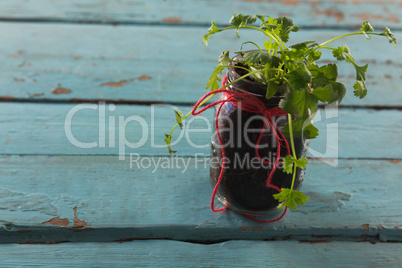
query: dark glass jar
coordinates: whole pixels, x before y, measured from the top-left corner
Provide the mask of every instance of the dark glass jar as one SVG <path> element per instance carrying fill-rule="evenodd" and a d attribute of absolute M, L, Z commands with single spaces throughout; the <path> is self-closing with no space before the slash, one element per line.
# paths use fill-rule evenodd
<path fill-rule="evenodd" d="M 225 155 L 225 167 L 223 176 L 215 196 L 225 205 L 237 212 L 244 214 L 257 216 L 277 211 L 278 201 L 273 198 L 273 194 L 279 193 L 274 189 L 266 186 L 266 181 L 273 167 L 263 162 L 261 158 L 273 163 L 277 153 L 277 147 L 275 138 L 269 128 L 265 131 L 260 142 L 257 142 L 264 124 L 263 116 L 255 113 L 246 111 L 240 106 L 230 102 L 225 102 L 217 115 L 220 136 L 222 140 L 222 145 Z M 284 88 L 268 101 L 265 97 L 266 86 L 247 79 L 244 79 L 228 87 L 228 89 L 240 93 L 248 93 L 260 99 L 267 108 L 275 108 L 284 96 L 286 89 Z M 212 139 L 212 155 L 210 165 L 210 172 L 211 182 L 215 187 L 222 167 L 222 150 L 216 134 Z M 272 177 L 271 184 L 281 188 L 291 188 L 292 174 L 285 174 L 279 165 Z M 307 156 L 309 140 L 294 138 L 297 158 L 303 158 Z M 305 170 L 297 168 L 294 190 L 300 189 Z M 287 115 L 272 117 L 277 126 L 281 129 L 288 121 Z M 227 75 L 228 84 L 240 77 L 235 68 L 229 68 Z M 287 149 L 282 141 L 280 153 L 281 161 L 287 154 Z M 257 144 L 259 157 L 257 156 L 255 148 Z M 286 138 L 288 142 L 290 147 L 290 139 Z M 224 95 L 218 98 L 225 98 Z"/>

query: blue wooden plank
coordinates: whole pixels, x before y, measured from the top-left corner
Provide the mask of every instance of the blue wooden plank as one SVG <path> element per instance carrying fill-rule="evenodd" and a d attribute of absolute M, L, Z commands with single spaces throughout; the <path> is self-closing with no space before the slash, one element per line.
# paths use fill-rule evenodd
<path fill-rule="evenodd" d="M 268 14 L 274 17 L 286 15 L 294 18 L 300 24 L 304 26 L 348 27 L 357 25 L 363 20 L 373 20 L 377 24 L 400 27 L 400 18 L 402 13 L 401 2 L 397 0 L 376 1 L 336 0 L 275 0 L 265 1 L 235 0 L 231 1 L 221 0 L 210 1 L 206 0 L 191 1 L 185 0 L 162 1 L 154 0 L 125 0 L 119 1 L 95 0 L 88 0 L 84 2 L 77 0 L 58 2 L 47 0 L 26 1 L 20 0 L 5 0 L 0 2 L 0 18 L 5 19 L 21 19 L 63 21 L 113 23 L 201 24 L 205 24 L 213 20 L 221 24 L 227 23 L 232 14 L 240 12 L 251 14 Z"/>
<path fill-rule="evenodd" d="M 232 31 L 212 38 L 208 48 L 200 42 L 208 27 L 103 26 L 99 25 L 77 25 L 21 23 L 1 23 L 0 35 L 7 36 L 0 45 L 0 59 L 2 63 L 2 71 L 0 75 L 0 99 L 4 101 L 15 99 L 33 101 L 37 100 L 78 101 L 105 99 L 117 102 L 139 101 L 192 103 L 206 93 L 205 87 L 219 55 L 223 50 L 230 49 L 232 54 L 240 48 L 242 41 L 251 40 L 262 41 L 264 37 L 250 31 L 240 31 L 241 39 L 237 39 Z M 345 82 L 349 90 L 343 104 L 355 105 L 399 106 L 402 101 L 400 67 L 402 63 L 402 54 L 400 46 L 393 48 L 385 38 L 374 38 L 369 42 L 362 35 L 354 39 L 350 38 L 334 44 L 341 45 L 348 42 L 353 55 L 360 64 L 369 62 L 367 85 L 369 92 L 365 99 L 361 100 L 352 95 L 355 75 L 355 69 L 347 64 L 340 64 L 340 81 Z M 305 35 L 295 34 L 292 43 L 308 40 L 324 41 L 349 31 L 331 30 L 307 30 Z M 323 63 L 333 59 L 331 53 L 324 53 Z M 401 32 L 395 32 L 398 39 L 402 38 Z"/>
<path fill-rule="evenodd" d="M 310 160 L 303 183 L 302 189 L 311 199 L 297 211 L 292 211 L 280 221 L 270 224 L 260 224 L 233 212 L 215 213 L 210 211 L 209 205 L 212 188 L 209 181 L 208 163 L 202 158 L 179 158 L 178 160 L 142 157 L 134 160 L 131 167 L 129 160 L 119 161 L 117 157 L 107 156 L 2 156 L 0 160 L 0 227 L 0 243 L 20 242 L 79 241 L 109 241 L 152 238 L 164 238 L 184 240 L 213 241 L 236 239 L 292 239 L 314 241 L 331 240 L 370 241 L 402 241 L 402 216 L 399 212 L 402 177 L 400 160 L 381 161 L 377 160 L 339 160 L 335 168 L 318 160 Z M 155 166 L 152 162 L 164 161 L 165 165 Z"/>
<path fill-rule="evenodd" d="M 210 245 L 193 244 L 173 241 L 136 241 L 124 243 L 70 243 L 54 245 L 0 245 L 0 253 L 3 267 L 30 266 L 84 267 L 154 267 L 159 266 L 168 267 L 292 267 L 397 267 L 402 260 L 400 253 L 402 249 L 402 244 L 378 244 L 372 245 L 368 243 L 338 242 L 314 244 L 291 241 L 264 242 L 260 241 L 231 241 Z"/>
<path fill-rule="evenodd" d="M 132 153 L 143 155 L 168 155 L 163 133 L 169 132 L 175 122 L 173 107 L 187 113 L 191 107 L 149 106 L 130 105 L 64 104 L 33 104 L 3 103 L 0 107 L 0 153 L 4 155 L 30 155 L 34 154 L 45 155 L 128 155 Z M 315 120 L 317 126 L 322 134 L 311 142 L 310 156 L 318 158 L 377 158 L 399 159 L 402 154 L 401 125 L 401 111 L 395 110 L 385 110 L 345 109 L 337 110 L 328 109 L 320 111 Z M 186 122 L 185 132 L 174 132 L 174 143 L 179 155 L 193 156 L 197 153 L 208 156 L 210 152 L 210 139 L 213 126 L 212 119 L 214 111 L 210 110 L 196 120 L 189 118 Z"/>

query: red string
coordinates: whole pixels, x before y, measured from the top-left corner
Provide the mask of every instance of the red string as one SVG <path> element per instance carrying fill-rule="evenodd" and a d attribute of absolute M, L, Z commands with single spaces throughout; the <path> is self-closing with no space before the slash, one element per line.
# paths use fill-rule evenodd
<path fill-rule="evenodd" d="M 222 153 L 222 166 L 218 180 L 213 190 L 211 198 L 211 209 L 213 212 L 217 212 L 225 210 L 227 206 L 217 209 L 215 209 L 214 203 L 216 194 L 224 173 L 225 161 L 225 151 L 224 151 L 222 139 L 219 132 L 218 119 L 222 106 L 227 102 L 230 102 L 242 110 L 263 115 L 266 120 L 264 124 L 256 144 L 256 156 L 265 164 L 274 165 L 266 181 L 266 187 L 274 189 L 281 193 L 281 188 L 271 184 L 272 177 L 278 165 L 279 166 L 281 141 L 284 141 L 287 149 L 287 154 L 290 154 L 289 144 L 280 130 L 272 118 L 272 116 L 280 116 L 287 115 L 287 113 L 278 107 L 268 109 L 260 99 L 248 93 L 239 93 L 226 89 L 227 81 L 227 76 L 224 76 L 222 83 L 222 88 L 205 94 L 194 106 L 192 110 L 192 115 L 197 115 L 214 106 L 219 105 L 215 119 L 215 127 L 217 131 L 217 135 Z M 264 131 L 267 127 L 266 121 L 268 122 L 268 126 L 275 138 L 277 147 L 277 152 L 275 162 L 271 163 L 262 159 L 258 152 L 258 148 L 264 133 Z M 225 95 L 225 99 L 219 100 L 205 106 L 198 111 L 197 110 L 201 103 L 209 96 L 218 93 L 222 93 Z M 287 206 L 281 216 L 272 220 L 261 220 L 248 215 L 243 215 L 248 218 L 259 222 L 268 223 L 278 221 L 283 218 L 287 211 Z"/>

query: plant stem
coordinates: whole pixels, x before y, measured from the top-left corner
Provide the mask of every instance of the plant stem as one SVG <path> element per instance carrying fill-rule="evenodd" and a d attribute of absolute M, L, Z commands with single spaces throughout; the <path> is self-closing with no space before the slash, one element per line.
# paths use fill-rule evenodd
<path fill-rule="evenodd" d="M 286 49 L 286 47 L 282 41 L 280 39 L 278 40 L 276 36 L 271 33 L 270 33 L 267 31 L 265 31 L 257 27 L 248 25 L 243 25 L 242 28 L 249 28 L 254 29 L 260 31 L 265 35 L 270 38 L 272 38 L 278 45 L 279 43 L 279 47 L 284 54 L 284 49 Z"/>
<path fill-rule="evenodd" d="M 320 44 L 313 49 L 315 49 L 319 48 L 329 43 L 342 38 L 349 36 L 357 35 L 361 35 L 364 33 L 362 32 L 355 32 L 353 33 L 346 34 L 339 36 L 338 36 L 329 40 L 326 41 Z"/>
<path fill-rule="evenodd" d="M 338 36 L 324 42 L 315 47 L 310 49 L 303 57 L 304 60 L 308 55 L 309 55 L 315 50 L 319 49 L 320 48 L 330 48 L 328 47 L 323 47 L 327 44 L 336 40 L 346 37 L 356 35 L 362 35 L 365 33 L 361 32 L 353 32 L 355 33 L 351 33 Z M 375 33 L 371 33 L 367 32 L 366 34 L 377 34 Z M 377 35 L 379 35 L 378 33 Z"/>
<path fill-rule="evenodd" d="M 224 88 L 226 88 L 231 85 L 249 76 L 259 72 L 259 70 L 257 70 L 248 73 L 233 81 L 232 82 L 225 85 Z M 214 94 L 212 94 L 203 101 L 197 106 L 197 109 L 203 105 L 213 97 L 216 95 Z M 179 125 L 177 122 L 172 129 L 169 134 L 171 136 L 173 132 Z M 183 115 L 183 119 L 187 118 L 192 113 L 191 111 L 184 116 Z M 234 67 L 232 66 L 225 66 L 228 67 Z M 277 68 L 272 68 L 275 69 Z"/>
<path fill-rule="evenodd" d="M 297 161 L 297 158 L 294 143 L 293 134 L 292 123 L 292 119 L 291 114 L 288 114 L 289 133 L 290 135 L 291 147 L 294 159 Z M 290 190 L 292 191 L 294 186 L 296 176 L 296 172 L 297 166 L 296 168 L 296 163 L 293 164 L 294 166 L 292 182 Z"/>

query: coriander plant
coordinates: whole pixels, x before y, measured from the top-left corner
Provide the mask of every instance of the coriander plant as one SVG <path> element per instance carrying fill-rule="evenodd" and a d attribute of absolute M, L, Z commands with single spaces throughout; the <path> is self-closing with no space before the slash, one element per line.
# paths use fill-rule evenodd
<path fill-rule="evenodd" d="M 353 65 L 356 71 L 356 81 L 354 85 L 354 95 L 360 98 L 366 97 L 367 91 L 365 82 L 368 65 L 359 66 L 353 58 L 347 45 L 332 47 L 327 44 L 342 38 L 355 35 L 364 35 L 368 40 L 373 36 L 385 36 L 395 47 L 396 39 L 388 27 L 382 32 L 375 32 L 372 26 L 364 21 L 359 31 L 335 37 L 322 43 L 318 43 L 314 41 L 307 41 L 291 45 L 287 45 L 290 33 L 299 31 L 300 27 L 296 26 L 290 18 L 284 17 L 274 18 L 262 15 L 252 15 L 234 14 L 230 21 L 230 26 L 221 29 L 213 22 L 202 42 L 206 45 L 212 35 L 223 31 L 234 30 L 238 38 L 241 27 L 261 32 L 266 38 L 260 46 L 251 40 L 243 43 L 255 46 L 255 50 L 246 52 L 242 51 L 234 52 L 241 56 L 242 61 L 235 61 L 229 57 L 229 51 L 224 51 L 219 57 L 218 64 L 214 70 L 207 84 L 207 89 L 213 91 L 220 88 L 221 75 L 225 69 L 231 67 L 243 70 L 240 78 L 227 84 L 226 87 L 242 79 L 249 79 L 267 86 L 266 99 L 273 97 L 281 88 L 286 87 L 285 97 L 279 102 L 279 107 L 288 113 L 288 122 L 282 130 L 283 134 L 290 138 L 291 154 L 285 157 L 282 165 L 284 173 L 293 174 L 292 186 L 288 189 L 282 188 L 282 191 L 274 196 L 281 203 L 279 208 L 286 206 L 292 209 L 297 209 L 296 205 L 303 205 L 309 198 L 301 192 L 293 190 L 297 167 L 305 169 L 307 162 L 305 158 L 297 159 L 293 138 L 300 137 L 311 139 L 318 136 L 318 130 L 311 121 L 318 108 L 318 102 L 326 104 L 340 103 L 345 95 L 346 89 L 344 84 L 337 81 L 338 73 L 338 65 L 331 63 L 320 66 L 314 63 L 322 57 L 322 50 L 331 50 L 335 59 L 339 61 L 345 61 Z M 169 134 L 165 134 L 165 140 L 170 153 L 176 153 L 171 148 L 170 143 L 174 129 L 178 126 L 183 129 L 182 121 L 192 113 L 185 115 L 175 110 L 177 123 Z M 261 25 L 255 27 L 257 20 Z M 200 106 L 210 99 L 209 96 Z"/>

